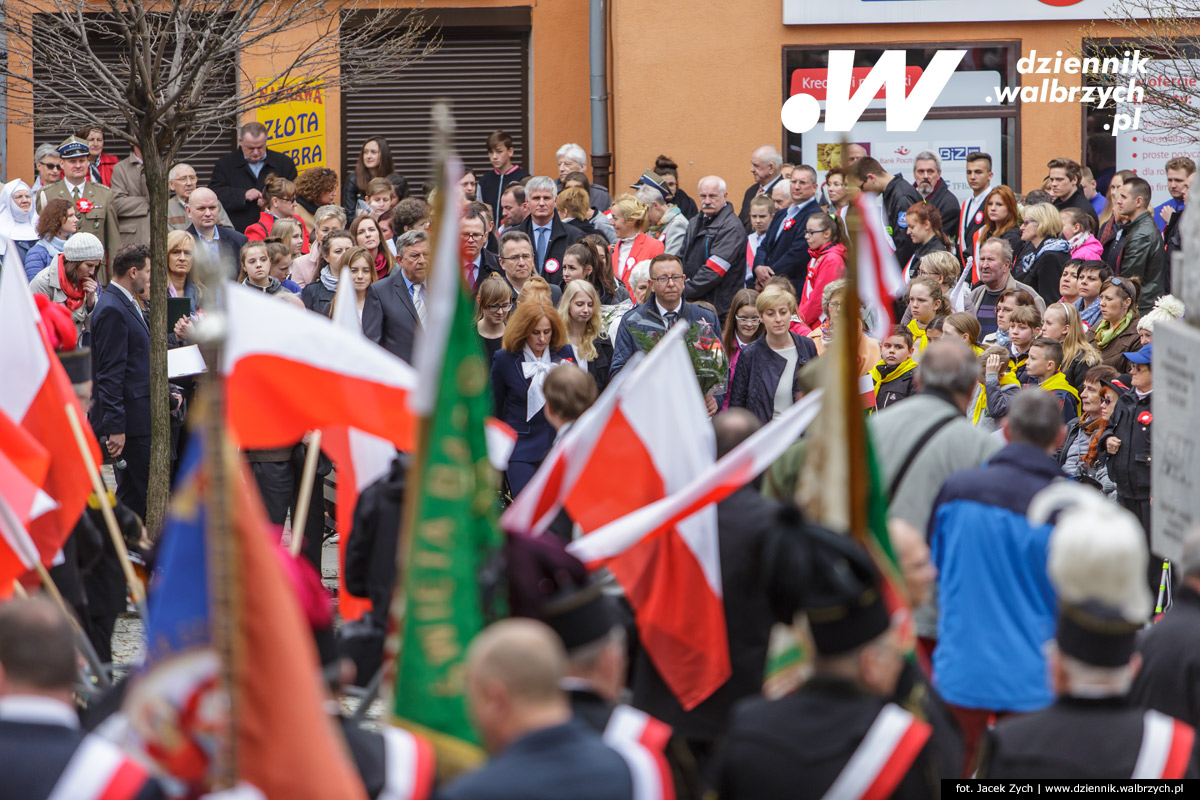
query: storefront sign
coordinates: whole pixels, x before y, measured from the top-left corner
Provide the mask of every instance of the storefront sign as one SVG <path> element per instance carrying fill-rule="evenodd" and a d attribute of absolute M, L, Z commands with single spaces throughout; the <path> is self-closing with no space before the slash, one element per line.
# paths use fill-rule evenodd
<path fill-rule="evenodd" d="M 1177 116 L 1162 114 L 1152 102 L 1144 103 L 1134 102 L 1116 104 L 1116 121 L 1124 115 L 1128 118 L 1140 113 L 1139 127 L 1135 129 L 1123 129 L 1118 125 L 1117 138 L 1116 163 L 1135 172 L 1151 184 L 1153 204 L 1157 205 L 1169 198 L 1165 165 L 1171 159 L 1184 156 L 1196 159 L 1196 146 L 1192 131 L 1179 130 Z M 1200 89 L 1195 76 L 1200 74 L 1200 59 L 1178 64 L 1174 61 L 1155 59 L 1147 65 L 1145 76 L 1139 79 L 1143 85 L 1160 88 L 1178 86 L 1178 91 L 1172 91 L 1177 100 L 1195 107 Z"/>
<path fill-rule="evenodd" d="M 1014 21 L 1108 20 L 1114 0 L 1008 0 L 996 3 L 985 3 L 978 0 L 837 0 L 833 2 L 817 2 L 813 0 L 783 0 L 783 22 L 787 25 L 840 24 L 916 23 Z M 1150 15 L 1143 9 L 1130 6 L 1120 12 L 1126 17 L 1145 17 Z"/>
<path fill-rule="evenodd" d="M 325 166 L 326 140 L 326 125 L 325 92 L 322 87 L 316 87 L 286 101 L 262 106 L 257 110 L 257 120 L 267 128 L 267 145 L 269 149 L 286 154 L 294 161 L 298 171 Z M 261 79 L 256 83 L 260 89 L 273 83 L 268 79 Z"/>

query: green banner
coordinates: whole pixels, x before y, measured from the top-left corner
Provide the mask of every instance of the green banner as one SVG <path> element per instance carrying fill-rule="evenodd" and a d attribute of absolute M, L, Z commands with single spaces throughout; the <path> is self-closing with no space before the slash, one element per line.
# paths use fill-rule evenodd
<path fill-rule="evenodd" d="M 487 363 L 472 322 L 474 304 L 460 279 L 452 316 L 444 321 L 446 344 L 440 374 L 420 377 L 437 381 L 437 401 L 430 416 L 422 423 L 417 454 L 409 473 L 407 520 L 401 551 L 405 553 L 403 586 L 392 612 L 401 630 L 392 711 L 396 723 L 430 737 L 438 751 L 439 767 L 465 766 L 478 752 L 478 735 L 469 720 L 465 697 L 465 651 L 471 640 L 489 621 L 503 615 L 504 608 L 486 608 L 481 592 L 481 573 L 504 541 L 497 525 L 497 479 L 486 452 L 485 421 L 492 411 Z M 442 275 L 456 275 L 455 266 L 447 264 Z M 492 592 L 498 603 L 504 592 Z"/>

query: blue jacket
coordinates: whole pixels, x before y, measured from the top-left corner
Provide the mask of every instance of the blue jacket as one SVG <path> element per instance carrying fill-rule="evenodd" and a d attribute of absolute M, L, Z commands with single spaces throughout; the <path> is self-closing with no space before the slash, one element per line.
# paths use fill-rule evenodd
<path fill-rule="evenodd" d="M 1046 564 L 1051 524 L 1032 527 L 1025 516 L 1031 499 L 1054 480 L 1066 477 L 1054 459 L 1031 445 L 1017 442 L 1009 444 L 981 467 L 955 473 L 944 483 L 931 516 L 930 543 L 933 561 L 939 572 L 939 600 L 938 643 L 933 656 L 934 682 L 947 702 L 968 708 L 1028 712 L 1048 706 L 1055 700 L 1047 676 L 1043 645 L 1054 636 L 1057 607 Z"/>
<path fill-rule="evenodd" d="M 729 406 L 745 408 L 755 414 L 763 424 L 770 422 L 775 413 L 775 393 L 787 363 L 785 357 L 774 351 L 763 337 L 747 345 L 741 350 L 736 369 L 732 375 Z M 795 373 L 818 354 L 813 339 L 791 332 L 791 336 L 797 349 L 797 359 L 791 382 L 795 385 Z"/>
<path fill-rule="evenodd" d="M 502 349 L 493 356 L 491 371 L 491 383 L 496 417 L 513 428 L 518 436 L 509 461 L 537 464 L 546 456 L 554 442 L 555 430 L 545 418 L 544 408 L 539 410 L 531 419 L 527 420 L 527 395 L 529 380 L 525 378 L 521 366 L 524 360 L 523 353 L 514 354 Z M 574 358 L 573 350 L 568 344 L 551 354 L 551 360 L 556 363 Z"/>
<path fill-rule="evenodd" d="M 565 797 L 574 800 L 629 800 L 634 796 L 630 771 L 622 757 L 580 721 L 573 720 L 565 724 L 529 733 L 513 742 L 494 756 L 486 765 L 453 781 L 435 795 L 440 800 L 560 800 Z"/>
<path fill-rule="evenodd" d="M 665 335 L 667 328 L 665 320 L 659 313 L 656 300 L 652 296 L 648 301 L 633 308 L 622 317 L 613 346 L 614 350 L 608 377 L 609 384 L 633 355 L 641 349 L 634 336 L 633 331 L 656 335 Z M 715 335 L 719 338 L 721 330 L 716 315 L 707 309 L 683 301 L 679 310 L 680 316 L 693 325 L 705 320 L 710 325 Z"/>
<path fill-rule="evenodd" d="M 149 334 L 147 323 L 121 289 L 111 285 L 99 297 L 91 317 L 93 376 L 93 398 L 90 417 L 96 435 L 124 434 L 128 437 L 149 436 L 151 432 L 149 395 L 150 391 Z"/>
<path fill-rule="evenodd" d="M 40 271 L 50 264 L 61 252 L 61 246 L 66 242 L 56 238 L 49 241 L 43 239 L 34 244 L 25 255 L 24 267 L 28 281 L 32 281 Z"/>

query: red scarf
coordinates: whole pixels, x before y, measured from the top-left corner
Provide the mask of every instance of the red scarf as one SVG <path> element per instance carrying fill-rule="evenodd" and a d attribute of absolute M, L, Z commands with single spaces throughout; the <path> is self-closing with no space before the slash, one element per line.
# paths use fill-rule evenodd
<path fill-rule="evenodd" d="M 74 311 L 82 306 L 84 299 L 84 293 L 81 287 L 77 287 L 70 282 L 66 274 L 65 261 L 65 256 L 60 254 L 58 257 L 58 276 L 60 288 L 66 296 L 66 300 L 63 303 L 69 311 Z"/>
<path fill-rule="evenodd" d="M 387 245 L 385 244 L 380 244 L 380 249 L 375 258 L 375 267 L 379 280 L 388 276 L 388 269 L 387 260 L 381 249 Z"/>

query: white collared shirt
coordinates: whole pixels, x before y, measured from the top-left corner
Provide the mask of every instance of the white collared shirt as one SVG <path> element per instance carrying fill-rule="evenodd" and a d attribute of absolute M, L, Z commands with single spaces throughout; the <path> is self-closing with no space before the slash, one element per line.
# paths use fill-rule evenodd
<path fill-rule="evenodd" d="M 39 695 L 25 695 L 15 694 L 0 698 L 0 720 L 12 722 L 49 725 L 56 725 L 73 729 L 80 729 L 79 716 L 71 706 L 59 700 Z"/>

